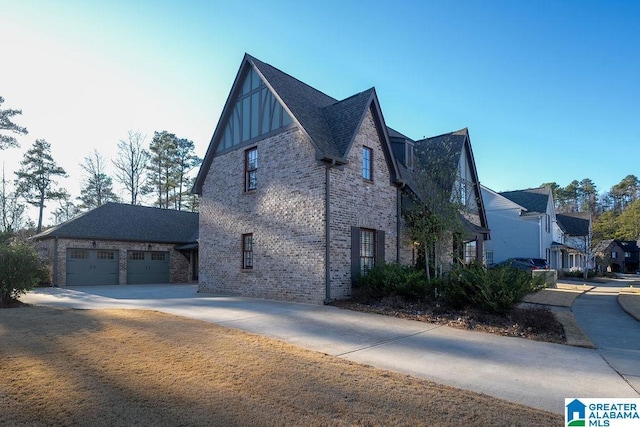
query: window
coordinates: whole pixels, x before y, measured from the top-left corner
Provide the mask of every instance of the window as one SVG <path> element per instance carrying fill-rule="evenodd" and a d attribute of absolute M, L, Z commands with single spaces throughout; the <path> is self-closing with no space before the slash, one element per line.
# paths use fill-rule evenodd
<path fill-rule="evenodd" d="M 165 259 L 166 253 L 164 252 L 152 252 L 151 255 L 151 260 L 154 261 L 165 261 L 166 257 Z"/>
<path fill-rule="evenodd" d="M 361 274 L 364 274 L 373 268 L 375 259 L 375 231 L 368 229 L 360 229 L 360 270 Z"/>
<path fill-rule="evenodd" d="M 546 217 L 546 231 L 548 234 L 551 230 L 551 219 L 550 215 L 547 214 Z"/>
<path fill-rule="evenodd" d="M 476 260 L 476 255 L 477 243 L 474 239 L 474 241 L 465 242 L 464 245 L 464 262 L 465 264 L 469 264 Z"/>
<path fill-rule="evenodd" d="M 367 180 L 372 180 L 373 149 L 367 147 L 363 147 L 362 156 L 362 177 Z"/>
<path fill-rule="evenodd" d="M 114 256 L 115 256 L 113 251 L 98 251 L 97 254 L 97 259 L 104 260 L 114 260 Z"/>
<path fill-rule="evenodd" d="M 129 252 L 129 260 L 138 261 L 143 261 L 145 258 L 145 253 L 141 251 L 133 251 Z"/>
<path fill-rule="evenodd" d="M 414 162 L 414 145 L 407 142 L 406 144 L 405 142 L 405 159 L 406 159 L 405 163 L 407 168 L 411 170 L 413 170 Z"/>
<path fill-rule="evenodd" d="M 485 254 L 485 259 L 486 265 L 490 266 L 490 265 L 494 264 L 494 255 L 493 251 L 486 251 Z"/>
<path fill-rule="evenodd" d="M 70 254 L 70 258 L 73 259 L 88 259 L 89 257 L 89 252 L 88 250 L 80 249 L 72 249 Z"/>
<path fill-rule="evenodd" d="M 245 151 L 245 191 L 251 191 L 257 189 L 257 178 L 258 158 L 258 154 L 257 147 L 255 147 Z"/>
<path fill-rule="evenodd" d="M 243 234 L 242 237 L 243 266 L 243 269 L 249 269 L 253 268 L 253 234 Z"/>
<path fill-rule="evenodd" d="M 625 257 L 626 258 L 631 258 L 631 254 L 630 252 L 626 252 L 624 253 Z"/>
<path fill-rule="evenodd" d="M 612 259 L 616 259 L 617 257 L 617 252 L 613 251 L 612 250 L 611 257 Z"/>
<path fill-rule="evenodd" d="M 278 129 L 292 124 L 292 120 L 255 71 L 251 69 L 246 75 L 239 94 L 234 105 L 230 105 L 230 112 L 216 152 L 223 151 L 250 140 L 267 134 Z"/>

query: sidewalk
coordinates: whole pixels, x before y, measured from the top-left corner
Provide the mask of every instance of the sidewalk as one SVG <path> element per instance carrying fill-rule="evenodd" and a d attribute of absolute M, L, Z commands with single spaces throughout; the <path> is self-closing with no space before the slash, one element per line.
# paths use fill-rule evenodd
<path fill-rule="evenodd" d="M 594 286 L 575 283 L 563 282 L 558 282 L 556 288 L 550 288 L 544 289 L 534 294 L 529 295 L 522 300 L 525 305 L 545 306 L 553 311 L 557 319 L 563 326 L 566 338 L 567 344 L 572 346 L 590 348 L 595 348 L 594 344 L 582 330 L 576 320 L 571 310 L 571 308 L 576 298 L 594 288 Z"/>
<path fill-rule="evenodd" d="M 201 320 L 265 336 L 352 361 L 485 394 L 560 414 L 564 413 L 564 399 L 572 397 L 636 397 L 640 396 L 595 350 L 480 333 L 368 313 L 357 312 L 331 307 L 233 297 L 198 294 L 196 285 L 128 285 L 117 286 L 63 288 L 39 288 L 20 299 L 27 303 L 50 306 L 86 309 L 115 308 L 150 309 Z"/>

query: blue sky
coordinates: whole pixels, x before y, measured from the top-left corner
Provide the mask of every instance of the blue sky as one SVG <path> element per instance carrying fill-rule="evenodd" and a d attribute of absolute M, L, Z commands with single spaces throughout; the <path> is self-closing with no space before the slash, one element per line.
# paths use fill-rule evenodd
<path fill-rule="evenodd" d="M 51 142 L 55 159 L 69 172 L 70 178 L 61 182 L 77 197 L 81 175 L 79 165 L 95 148 L 107 158 L 113 158 L 118 140 L 126 137 L 128 130 L 139 130 L 151 137 L 154 130 L 167 130 L 195 142 L 199 156 L 203 156 L 245 51 L 340 100 L 375 85 L 387 125 L 415 139 L 468 127 L 481 183 L 497 191 L 522 189 L 553 181 L 563 186 L 575 179 L 591 178 L 602 192 L 630 174 L 639 175 L 640 145 L 640 1 L 397 1 L 393 2 L 313 1 L 68 1 L 0 0 L 0 52 L 0 95 L 5 98 L 4 108 L 21 108 L 24 114 L 14 120 L 29 129 L 29 135 L 19 138 L 23 148 L 0 151 L 8 176 L 37 137 Z"/>

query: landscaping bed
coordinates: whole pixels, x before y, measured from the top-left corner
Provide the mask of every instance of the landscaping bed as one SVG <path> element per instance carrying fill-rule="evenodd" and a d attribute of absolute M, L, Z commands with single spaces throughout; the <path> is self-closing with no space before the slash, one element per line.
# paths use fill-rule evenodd
<path fill-rule="evenodd" d="M 444 307 L 434 302 L 409 302 L 397 297 L 389 297 L 374 301 L 361 302 L 355 301 L 336 301 L 332 304 L 342 308 L 391 316 L 441 325 L 462 329 L 471 330 L 504 336 L 517 337 L 540 341 L 566 344 L 566 339 L 563 327 L 548 308 L 541 307 L 527 308 L 515 308 L 505 316 L 501 316 L 490 314 L 474 309 L 456 310 Z"/>

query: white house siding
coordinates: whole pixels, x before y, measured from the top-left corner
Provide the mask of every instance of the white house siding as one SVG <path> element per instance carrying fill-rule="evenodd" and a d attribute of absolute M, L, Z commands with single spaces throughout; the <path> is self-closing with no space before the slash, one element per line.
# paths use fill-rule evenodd
<path fill-rule="evenodd" d="M 391 184 L 390 173 L 384 154 L 380 137 L 376 129 L 371 110 L 366 115 L 347 158 L 349 163 L 341 169 L 331 169 L 331 280 L 331 298 L 342 299 L 349 297 L 351 293 L 351 227 L 367 228 L 385 232 L 385 262 L 396 262 L 397 255 L 397 187 Z M 364 146 L 373 149 L 373 181 L 367 181 L 362 178 L 362 150 Z"/>
<path fill-rule="evenodd" d="M 491 231 L 491 239 L 485 242 L 485 251 L 493 251 L 493 263 L 498 263 L 513 257 L 527 257 L 546 258 L 545 249 L 550 247 L 552 239 L 551 234 L 544 231 L 544 215 L 520 215 L 521 207 L 493 191 L 482 188 L 482 192 L 488 224 Z"/>
<path fill-rule="evenodd" d="M 40 256 L 48 262 L 52 273 L 52 284 L 62 287 L 66 286 L 66 262 L 68 249 L 111 250 L 118 250 L 119 258 L 118 263 L 119 267 L 118 284 L 127 284 L 127 251 L 157 251 L 169 253 L 170 283 L 185 283 L 191 280 L 190 260 L 180 252 L 174 249 L 176 245 L 168 243 L 151 243 L 151 249 L 148 242 L 132 242 L 122 241 L 51 238 L 37 241 L 34 244 Z M 95 240 L 96 245 L 92 246 Z"/>
<path fill-rule="evenodd" d="M 203 185 L 200 209 L 200 260 L 199 285 L 200 291 L 316 303 L 322 302 L 325 296 L 324 273 L 324 167 L 316 163 L 314 149 L 299 130 L 293 129 L 214 158 Z M 250 192 L 244 192 L 244 151 L 254 145 L 258 148 L 257 190 Z M 243 269 L 241 235 L 253 233 L 253 269 Z"/>

